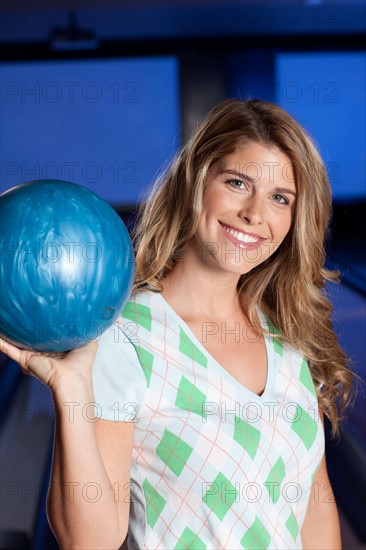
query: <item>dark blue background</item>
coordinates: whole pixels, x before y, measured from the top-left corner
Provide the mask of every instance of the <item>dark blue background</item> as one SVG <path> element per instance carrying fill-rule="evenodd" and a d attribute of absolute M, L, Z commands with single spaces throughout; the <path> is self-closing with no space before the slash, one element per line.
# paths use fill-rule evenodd
<path fill-rule="evenodd" d="M 114 205 L 136 204 L 143 188 L 152 181 L 161 167 L 171 156 L 179 145 L 179 104 L 177 59 L 173 57 L 50 61 L 3 63 L 0 69 L 2 77 L 1 128 L 1 191 L 25 181 L 33 179 L 59 179 L 74 182 L 92 189 Z"/>

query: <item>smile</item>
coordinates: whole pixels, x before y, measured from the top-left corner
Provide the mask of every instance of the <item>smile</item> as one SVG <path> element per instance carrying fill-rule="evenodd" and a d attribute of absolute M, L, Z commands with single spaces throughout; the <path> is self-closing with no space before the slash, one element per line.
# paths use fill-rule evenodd
<path fill-rule="evenodd" d="M 224 230 L 231 235 L 238 241 L 245 244 L 251 244 L 258 243 L 264 240 L 263 238 L 246 233 L 235 230 L 234 229 L 223 224 L 221 224 Z"/>

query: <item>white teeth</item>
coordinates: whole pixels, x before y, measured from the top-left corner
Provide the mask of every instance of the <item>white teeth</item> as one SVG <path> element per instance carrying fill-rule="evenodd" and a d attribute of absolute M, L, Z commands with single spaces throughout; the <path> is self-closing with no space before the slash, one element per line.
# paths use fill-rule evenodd
<path fill-rule="evenodd" d="M 259 238 L 248 235 L 229 228 L 228 227 L 224 227 L 225 230 L 231 234 L 237 239 L 243 242 L 250 243 L 258 242 Z"/>

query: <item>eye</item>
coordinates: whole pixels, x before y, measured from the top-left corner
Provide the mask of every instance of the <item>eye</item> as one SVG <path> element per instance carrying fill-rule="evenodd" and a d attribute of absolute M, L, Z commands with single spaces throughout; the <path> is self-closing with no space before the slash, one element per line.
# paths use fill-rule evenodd
<path fill-rule="evenodd" d="M 289 204 L 289 200 L 284 196 L 279 194 L 274 194 L 273 196 L 276 202 L 279 202 L 281 204 Z"/>
<path fill-rule="evenodd" d="M 226 183 L 233 187 L 233 188 L 237 189 L 244 188 L 239 186 L 243 185 L 244 186 L 245 186 L 245 182 L 243 180 L 237 179 L 231 179 L 224 182 Z"/>

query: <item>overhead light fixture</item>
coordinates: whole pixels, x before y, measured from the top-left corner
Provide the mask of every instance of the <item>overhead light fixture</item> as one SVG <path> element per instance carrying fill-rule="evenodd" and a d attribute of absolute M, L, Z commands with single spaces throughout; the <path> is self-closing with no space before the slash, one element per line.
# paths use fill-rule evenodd
<path fill-rule="evenodd" d="M 74 9 L 70 9 L 68 17 L 68 25 L 64 27 L 55 27 L 50 35 L 49 44 L 50 49 L 57 51 L 68 51 L 91 50 L 96 50 L 99 46 L 99 41 L 92 30 L 87 29 L 83 29 L 77 25 L 76 18 L 76 14 Z"/>

